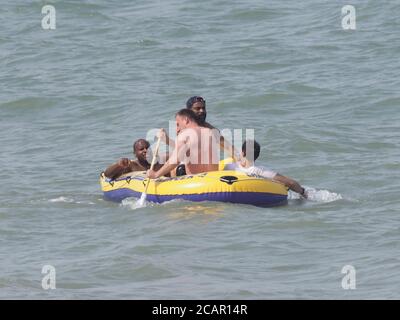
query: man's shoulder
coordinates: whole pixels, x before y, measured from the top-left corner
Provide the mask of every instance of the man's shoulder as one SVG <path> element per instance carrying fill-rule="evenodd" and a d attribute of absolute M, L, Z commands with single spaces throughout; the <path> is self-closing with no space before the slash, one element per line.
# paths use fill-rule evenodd
<path fill-rule="evenodd" d="M 135 160 L 130 160 L 130 169 L 133 171 L 143 171 L 147 169 L 145 168 L 139 163 Z"/>
<path fill-rule="evenodd" d="M 209 123 L 208 122 L 204 122 L 201 126 L 202 127 L 210 129 L 214 129 L 219 131 L 219 129 L 218 129 Z"/>

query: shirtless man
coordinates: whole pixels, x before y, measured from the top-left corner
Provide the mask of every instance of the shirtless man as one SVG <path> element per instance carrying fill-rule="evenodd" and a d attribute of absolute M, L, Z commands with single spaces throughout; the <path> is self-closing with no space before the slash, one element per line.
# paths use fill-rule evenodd
<path fill-rule="evenodd" d="M 214 131 L 215 136 L 219 139 L 219 143 L 220 149 L 228 151 L 228 157 L 234 158 L 236 160 L 240 160 L 241 155 L 224 137 L 220 134 L 219 130 L 206 121 L 207 112 L 206 111 L 206 101 L 202 97 L 198 96 L 193 96 L 188 99 L 186 103 L 186 108 L 193 111 L 196 116 L 198 125 L 202 127 L 210 129 Z M 172 147 L 175 147 L 175 141 L 169 138 L 167 134 L 163 128 L 162 131 L 162 138 L 164 142 Z M 179 165 L 176 170 L 177 175 L 182 175 L 186 174 L 185 170 L 185 166 Z"/>
<path fill-rule="evenodd" d="M 136 160 L 130 160 L 127 158 L 122 158 L 116 163 L 110 166 L 106 169 L 104 173 L 106 177 L 111 179 L 115 179 L 124 174 L 135 171 L 145 171 L 149 169 L 150 165 L 146 158 L 147 154 L 150 144 L 147 140 L 143 139 L 139 139 L 134 142 L 133 147 L 133 153 L 136 157 Z M 158 170 L 161 166 L 159 163 L 155 164 L 155 169 Z"/>
<path fill-rule="evenodd" d="M 196 114 L 200 126 L 218 131 L 219 136 L 220 140 L 220 144 L 221 150 L 227 150 L 230 154 L 231 158 L 232 157 L 240 158 L 240 155 L 229 142 L 224 139 L 224 136 L 220 135 L 218 129 L 206 121 L 207 112 L 206 111 L 206 101 L 202 97 L 198 96 L 194 96 L 189 98 L 186 103 L 186 107 L 191 110 Z"/>
<path fill-rule="evenodd" d="M 206 102 L 202 97 L 198 96 L 194 96 L 190 98 L 189 98 L 186 103 L 186 108 L 193 111 L 197 119 L 197 122 L 199 126 L 211 129 L 217 129 L 205 121 L 207 113 L 206 112 Z M 169 138 L 165 130 L 163 128 L 162 131 L 162 138 L 166 144 L 167 144 L 174 148 L 175 146 L 175 142 L 174 140 Z"/>
<path fill-rule="evenodd" d="M 157 172 L 150 170 L 147 172 L 147 176 L 154 179 L 159 177 L 165 175 L 178 166 L 179 163 L 184 162 L 185 164 L 186 174 L 194 174 L 198 173 L 218 170 L 218 159 L 217 155 L 218 151 L 218 144 L 212 131 L 208 128 L 203 127 L 199 125 L 198 120 L 194 112 L 189 109 L 181 109 L 176 115 L 176 122 L 177 140 L 175 148 L 168 160 Z"/>

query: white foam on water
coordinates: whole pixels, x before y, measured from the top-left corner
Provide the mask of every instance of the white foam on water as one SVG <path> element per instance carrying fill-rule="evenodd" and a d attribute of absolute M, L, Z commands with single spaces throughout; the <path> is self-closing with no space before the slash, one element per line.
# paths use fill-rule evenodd
<path fill-rule="evenodd" d="M 47 200 L 48 202 L 55 203 L 69 203 L 84 204 L 95 205 L 95 203 L 91 201 L 78 201 L 68 197 L 60 196 L 60 197 Z"/>
<path fill-rule="evenodd" d="M 148 207 L 164 206 L 173 203 L 185 201 L 181 199 L 175 199 L 171 200 L 160 203 L 147 202 L 146 200 L 142 205 L 140 199 L 132 197 L 129 198 L 123 199 L 121 203 L 120 202 L 120 207 L 126 207 L 132 210 L 135 210 Z"/>
<path fill-rule="evenodd" d="M 308 196 L 307 200 L 310 201 L 316 202 L 327 203 L 343 199 L 342 195 L 337 193 L 331 192 L 328 190 L 320 190 L 310 187 L 305 187 L 306 193 L 307 191 Z M 299 194 L 291 191 L 289 191 L 288 194 L 288 200 L 294 200 L 302 198 Z"/>
<path fill-rule="evenodd" d="M 87 204 L 94 205 L 96 204 L 90 201 L 78 201 L 75 203 L 80 204 Z"/>
<path fill-rule="evenodd" d="M 126 207 L 132 210 L 135 210 L 149 206 L 151 206 L 151 204 L 147 202 L 141 203 L 140 199 L 132 197 L 123 199 L 119 206 L 121 207 Z"/>
<path fill-rule="evenodd" d="M 328 203 L 343 199 L 342 195 L 328 190 L 320 190 L 310 187 L 305 187 L 306 191 L 308 195 L 307 201 L 322 203 Z M 175 199 L 161 203 L 155 203 L 146 201 L 142 203 L 140 199 L 132 197 L 130 198 L 123 199 L 120 205 L 122 207 L 126 207 L 131 210 L 135 210 L 148 207 L 161 206 L 168 205 L 172 203 L 185 201 L 181 199 Z M 303 199 L 299 194 L 289 190 L 288 195 L 288 200 L 294 200 Z"/>
<path fill-rule="evenodd" d="M 55 203 L 58 202 L 62 202 L 69 203 L 76 202 L 72 199 L 67 197 L 60 196 L 60 197 L 52 199 L 50 199 L 47 201 Z"/>

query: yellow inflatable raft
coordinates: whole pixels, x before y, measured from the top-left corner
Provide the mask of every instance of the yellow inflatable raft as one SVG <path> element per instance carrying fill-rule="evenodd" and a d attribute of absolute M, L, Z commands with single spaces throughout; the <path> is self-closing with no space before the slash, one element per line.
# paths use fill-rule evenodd
<path fill-rule="evenodd" d="M 147 191 L 147 201 L 159 203 L 176 199 L 182 199 L 192 201 L 217 201 L 244 204 L 248 204 L 265 207 L 283 205 L 287 203 L 287 188 L 282 184 L 269 180 L 248 175 L 244 173 L 236 171 L 216 171 L 171 178 L 164 177 L 148 181 L 145 177 L 145 172 L 133 172 L 114 180 L 107 179 L 102 172 L 100 179 L 101 188 L 104 194 L 104 199 L 115 201 L 121 201 L 125 198 L 130 197 L 140 197 L 145 188 L 145 183 L 149 183 Z"/>

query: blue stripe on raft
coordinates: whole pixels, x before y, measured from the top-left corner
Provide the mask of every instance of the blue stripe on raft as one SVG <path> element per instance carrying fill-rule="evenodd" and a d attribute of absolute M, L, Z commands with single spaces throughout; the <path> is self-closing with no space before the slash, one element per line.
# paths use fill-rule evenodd
<path fill-rule="evenodd" d="M 159 203 L 176 199 L 180 199 L 199 202 L 200 201 L 216 201 L 234 203 L 256 205 L 254 206 L 269 207 L 283 205 L 287 204 L 287 196 L 278 194 L 254 192 L 220 192 L 218 193 L 207 193 L 183 195 L 155 195 L 147 194 L 147 201 Z M 141 194 L 140 192 L 136 192 L 130 189 L 122 188 L 121 189 L 104 192 L 104 198 L 108 200 L 119 202 L 126 198 L 131 197 L 140 198 Z"/>

